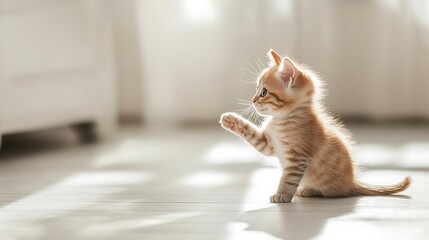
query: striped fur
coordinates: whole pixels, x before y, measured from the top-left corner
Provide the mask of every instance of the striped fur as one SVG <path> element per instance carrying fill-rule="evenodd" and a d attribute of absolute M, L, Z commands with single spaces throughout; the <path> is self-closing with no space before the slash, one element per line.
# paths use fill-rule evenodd
<path fill-rule="evenodd" d="M 406 189 L 411 183 L 409 176 L 399 183 L 389 186 L 373 186 L 361 183 L 355 180 L 353 163 L 350 152 L 352 143 L 350 135 L 343 125 L 326 113 L 321 103 L 323 85 L 320 79 L 308 69 L 298 65 L 288 58 L 282 58 L 271 49 L 268 54 L 271 60 L 271 65 L 262 71 L 258 79 L 256 93 L 252 100 L 255 110 L 262 116 L 266 117 L 266 121 L 259 128 L 236 113 L 224 113 L 221 117 L 220 123 L 226 129 L 237 135 L 247 142 L 264 155 L 278 157 L 283 169 L 282 176 L 276 193 L 270 198 L 270 202 L 291 202 L 294 195 L 305 197 L 346 197 L 364 195 L 387 195 L 397 193 Z M 267 95 L 262 94 L 266 89 Z"/>

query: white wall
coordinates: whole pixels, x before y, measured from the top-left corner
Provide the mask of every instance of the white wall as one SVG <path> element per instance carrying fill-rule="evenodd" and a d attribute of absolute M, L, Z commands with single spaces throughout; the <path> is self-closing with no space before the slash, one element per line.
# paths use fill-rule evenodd
<path fill-rule="evenodd" d="M 175 123 L 205 121 L 216 121 L 221 112 L 240 108 L 237 98 L 251 99 L 254 87 L 240 83 L 246 60 L 254 64 L 254 59 L 266 60 L 265 53 L 272 48 L 312 67 L 324 77 L 328 85 L 327 103 L 332 110 L 342 115 L 365 116 L 376 118 L 407 117 L 414 116 L 429 117 L 429 109 L 426 104 L 429 99 L 429 69 L 427 65 L 429 58 L 429 1 L 423 0 L 404 1 L 396 0 L 370 1 L 352 1 L 330 0 L 321 1 L 299 0 L 163 0 L 157 1 L 143 0 L 137 2 L 136 8 L 139 33 L 142 76 L 141 108 L 146 119 L 151 123 Z"/>

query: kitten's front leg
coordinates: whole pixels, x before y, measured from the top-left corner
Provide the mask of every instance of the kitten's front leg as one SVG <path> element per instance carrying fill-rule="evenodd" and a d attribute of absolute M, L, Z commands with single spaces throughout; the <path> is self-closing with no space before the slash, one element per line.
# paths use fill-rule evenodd
<path fill-rule="evenodd" d="M 224 128 L 239 136 L 251 145 L 257 150 L 263 154 L 270 157 L 273 153 L 273 147 L 268 136 L 263 132 L 256 126 L 236 113 L 231 113 L 226 113 L 222 114 L 220 122 L 223 128 Z"/>
<path fill-rule="evenodd" d="M 296 192 L 299 184 L 303 176 L 308 165 L 307 158 L 289 158 L 290 165 L 284 168 L 282 174 L 277 191 L 278 192 L 269 198 L 272 203 L 289 203 L 292 199 Z"/>

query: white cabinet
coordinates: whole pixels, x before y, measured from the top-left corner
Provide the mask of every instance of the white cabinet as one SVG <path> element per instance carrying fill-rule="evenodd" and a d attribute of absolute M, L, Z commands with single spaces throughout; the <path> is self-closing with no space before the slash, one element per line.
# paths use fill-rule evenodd
<path fill-rule="evenodd" d="M 0 0 L 0 135 L 60 126 L 74 125 L 85 123 L 95 123 L 101 134 L 108 134 L 113 128 L 116 116 L 115 81 L 112 60 L 110 25 L 103 8 L 102 1 L 87 0 Z"/>

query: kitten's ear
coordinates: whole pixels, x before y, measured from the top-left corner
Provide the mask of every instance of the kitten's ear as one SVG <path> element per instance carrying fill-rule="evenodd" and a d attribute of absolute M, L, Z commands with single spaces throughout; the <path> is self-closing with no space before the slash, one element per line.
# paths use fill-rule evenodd
<path fill-rule="evenodd" d="M 291 87 L 295 84 L 299 71 L 296 67 L 294 63 L 289 58 L 285 57 L 281 60 L 280 68 L 279 66 L 280 79 L 283 81 L 285 87 L 291 88 L 289 87 Z"/>
<path fill-rule="evenodd" d="M 270 60 L 269 66 L 278 66 L 281 62 L 281 57 L 278 53 L 271 49 L 270 49 L 267 54 Z"/>

